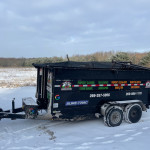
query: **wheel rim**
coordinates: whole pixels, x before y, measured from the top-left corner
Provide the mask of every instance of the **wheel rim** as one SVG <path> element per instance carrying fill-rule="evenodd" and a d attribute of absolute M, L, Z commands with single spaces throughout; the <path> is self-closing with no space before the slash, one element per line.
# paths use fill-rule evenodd
<path fill-rule="evenodd" d="M 106 118 L 105 116 L 106 120 L 107 121 L 105 121 L 108 126 L 113 127 L 118 126 L 122 123 L 123 117 L 123 112 L 121 108 L 116 106 L 118 108 L 113 107 L 115 108 L 110 109 L 107 113 Z"/>
<path fill-rule="evenodd" d="M 119 123 L 121 118 L 121 114 L 117 111 L 113 111 L 111 116 L 110 117 L 111 122 L 114 124 L 118 124 Z"/>

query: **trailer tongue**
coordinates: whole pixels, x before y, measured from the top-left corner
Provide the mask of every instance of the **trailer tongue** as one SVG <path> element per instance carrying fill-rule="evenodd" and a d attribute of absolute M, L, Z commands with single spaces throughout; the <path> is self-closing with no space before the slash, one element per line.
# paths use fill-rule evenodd
<path fill-rule="evenodd" d="M 0 119 L 5 118 L 11 118 L 12 120 L 17 119 L 33 119 L 37 117 L 38 111 L 38 106 L 32 98 L 28 97 L 29 98 L 23 98 L 22 101 L 22 107 L 20 108 L 15 108 L 15 99 L 12 100 L 12 109 L 10 110 L 2 111 L 4 110 L 0 108 Z M 22 114 L 17 114 L 21 112 L 22 112 L 24 113 Z"/>
<path fill-rule="evenodd" d="M 67 62 L 55 63 L 37 64 L 33 64 L 34 67 L 37 68 L 37 73 L 36 102 L 31 98 L 23 98 L 22 103 L 22 107 L 16 109 L 14 105 L 14 99 L 12 102 L 12 111 L 8 110 L 4 111 L 0 108 L 0 118 L 23 119 L 28 118 L 33 119 L 38 116 L 38 110 L 45 109 L 50 115 L 52 119 L 58 118 L 63 119 L 73 119 L 81 117 L 92 116 L 96 115 L 98 117 L 102 116 L 104 119 L 104 123 L 108 126 L 119 126 L 122 122 L 124 120 L 129 123 L 135 123 L 139 121 L 142 115 L 142 111 L 146 111 L 150 104 L 150 69 L 141 66 L 135 65 L 130 62 L 73 62 L 69 61 Z M 24 114 L 20 114 L 19 112 L 24 112 Z"/>

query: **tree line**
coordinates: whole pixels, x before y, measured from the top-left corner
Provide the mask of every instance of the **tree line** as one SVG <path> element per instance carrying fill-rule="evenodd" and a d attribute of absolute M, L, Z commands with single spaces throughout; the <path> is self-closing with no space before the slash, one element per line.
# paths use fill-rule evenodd
<path fill-rule="evenodd" d="M 78 61 L 82 62 L 89 61 L 98 61 L 109 62 L 113 60 L 118 61 L 130 61 L 135 64 L 144 66 L 149 67 L 150 67 L 150 52 L 140 53 L 121 52 L 108 51 L 110 52 L 97 52 L 92 54 L 86 55 L 74 55 L 70 57 L 69 58 L 70 61 Z M 32 67 L 32 64 L 35 63 L 39 64 L 44 63 L 52 63 L 57 62 L 68 61 L 67 57 L 63 58 L 64 57 L 43 57 L 39 58 L 0 58 L 0 67 Z"/>

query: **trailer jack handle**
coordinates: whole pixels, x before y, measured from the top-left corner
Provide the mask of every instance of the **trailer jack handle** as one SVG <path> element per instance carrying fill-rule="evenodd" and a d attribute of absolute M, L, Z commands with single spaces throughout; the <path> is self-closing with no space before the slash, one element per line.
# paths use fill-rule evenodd
<path fill-rule="evenodd" d="M 15 107 L 15 98 L 13 98 L 12 103 L 12 113 L 14 113 Z"/>

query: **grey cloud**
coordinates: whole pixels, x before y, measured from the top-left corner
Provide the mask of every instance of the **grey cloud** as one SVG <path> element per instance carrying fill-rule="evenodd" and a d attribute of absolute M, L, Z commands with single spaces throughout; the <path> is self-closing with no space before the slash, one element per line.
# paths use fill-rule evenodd
<path fill-rule="evenodd" d="M 123 50 L 127 51 L 132 50 L 136 50 L 140 51 L 145 50 L 149 50 L 150 46 L 149 44 L 150 30 L 149 28 L 150 24 L 149 15 L 150 17 L 150 12 L 149 8 L 150 4 L 149 0 L 135 0 L 131 1 L 109 0 L 102 1 L 96 0 L 91 1 L 91 0 L 82 1 L 76 0 L 28 0 L 6 0 L 4 1 L 0 1 L 0 39 L 1 43 L 0 45 L 1 57 L 27 57 L 56 56 L 63 56 L 67 53 L 71 55 L 76 54 L 84 54 L 98 51 L 117 50 Z"/>

